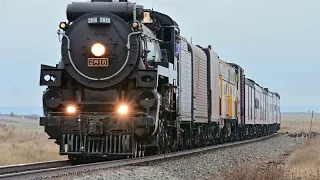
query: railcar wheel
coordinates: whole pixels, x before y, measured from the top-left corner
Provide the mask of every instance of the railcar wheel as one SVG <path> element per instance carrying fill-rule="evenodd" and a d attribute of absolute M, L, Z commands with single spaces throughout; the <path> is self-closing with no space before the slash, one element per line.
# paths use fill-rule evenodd
<path fill-rule="evenodd" d="M 134 143 L 133 150 L 133 155 L 129 156 L 132 158 L 137 158 L 138 152 L 138 148 L 137 143 Z"/>
<path fill-rule="evenodd" d="M 138 157 L 142 157 L 142 154 L 141 145 L 138 145 Z"/>
<path fill-rule="evenodd" d="M 144 147 L 144 155 L 146 156 L 150 156 L 154 155 L 158 153 L 158 147 L 153 146 L 151 147 Z"/>
<path fill-rule="evenodd" d="M 222 144 L 226 143 L 226 139 L 228 139 L 224 136 L 221 137 L 221 142 Z"/>
<path fill-rule="evenodd" d="M 230 136 L 226 137 L 226 141 L 225 139 L 226 142 L 231 142 L 231 137 Z"/>
<path fill-rule="evenodd" d="M 75 160 L 82 159 L 84 158 L 78 155 L 68 155 L 68 159 L 71 160 Z"/>
<path fill-rule="evenodd" d="M 138 145 L 139 147 L 139 157 L 144 157 L 145 155 L 144 145 L 140 144 Z"/>
<path fill-rule="evenodd" d="M 136 158 L 143 157 L 145 156 L 145 152 L 144 145 L 137 143 L 135 143 L 134 147 L 134 151 L 132 152 L 134 152 L 132 156 L 132 158 Z"/>
<path fill-rule="evenodd" d="M 162 154 L 162 148 L 160 147 L 158 147 L 156 155 L 158 155 Z"/>
<path fill-rule="evenodd" d="M 181 136 L 181 150 L 186 150 L 187 142 L 185 135 Z"/>
<path fill-rule="evenodd" d="M 178 151 L 178 144 L 179 144 L 177 140 L 174 140 L 173 147 L 172 145 L 171 151 L 174 152 Z"/>
<path fill-rule="evenodd" d="M 68 155 L 68 159 L 71 160 L 75 160 L 75 157 L 72 155 Z"/>
<path fill-rule="evenodd" d="M 183 136 L 180 136 L 178 147 L 178 151 L 179 151 L 183 150 L 184 145 L 184 141 Z"/>
<path fill-rule="evenodd" d="M 185 150 L 189 150 L 190 146 L 190 142 L 188 136 L 186 139 L 186 143 Z"/>

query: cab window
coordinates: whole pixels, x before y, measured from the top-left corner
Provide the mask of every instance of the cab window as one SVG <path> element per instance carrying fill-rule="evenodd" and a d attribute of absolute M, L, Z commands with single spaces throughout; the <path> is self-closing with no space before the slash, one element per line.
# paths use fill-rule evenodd
<path fill-rule="evenodd" d="M 150 51 L 147 56 L 147 60 L 148 62 L 151 61 L 157 62 L 159 58 L 159 53 L 157 49 L 160 49 L 158 48 L 157 47 L 158 44 L 153 41 L 147 40 L 146 39 L 147 45 L 147 49 Z"/>

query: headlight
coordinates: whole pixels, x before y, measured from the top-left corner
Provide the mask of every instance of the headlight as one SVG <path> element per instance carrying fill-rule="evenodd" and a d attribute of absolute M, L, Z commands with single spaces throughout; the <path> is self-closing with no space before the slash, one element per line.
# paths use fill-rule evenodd
<path fill-rule="evenodd" d="M 91 50 L 92 54 L 98 57 L 102 56 L 105 52 L 105 48 L 104 45 L 103 45 L 99 43 L 95 43 L 91 48 Z"/>
<path fill-rule="evenodd" d="M 138 96 L 137 100 L 139 105 L 143 107 L 148 109 L 149 108 L 153 107 L 156 103 L 157 102 L 157 98 L 156 94 L 152 91 L 141 91 Z"/>
<path fill-rule="evenodd" d="M 74 114 L 76 111 L 76 107 L 72 105 L 70 105 L 66 107 L 66 110 L 68 114 Z"/>
<path fill-rule="evenodd" d="M 120 105 L 118 108 L 118 113 L 121 115 L 126 115 L 128 113 L 129 109 L 127 105 Z"/>
<path fill-rule="evenodd" d="M 62 95 L 58 90 L 52 89 L 50 89 L 46 91 L 43 96 L 43 101 L 44 105 L 50 108 L 55 108 L 59 106 L 62 101 Z"/>

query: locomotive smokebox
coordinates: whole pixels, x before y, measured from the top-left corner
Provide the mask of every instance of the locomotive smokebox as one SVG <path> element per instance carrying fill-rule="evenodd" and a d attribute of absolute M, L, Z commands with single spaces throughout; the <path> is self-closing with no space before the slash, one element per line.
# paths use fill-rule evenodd
<path fill-rule="evenodd" d="M 61 48 L 62 56 L 62 60 L 65 64 L 65 68 L 74 79 L 80 83 L 90 88 L 101 89 L 110 87 L 124 80 L 136 66 L 138 59 L 139 52 L 137 36 L 125 20 L 114 14 L 104 12 L 106 13 L 88 13 L 76 19 L 66 31 L 63 39 Z M 128 43 L 130 47 L 126 47 Z"/>

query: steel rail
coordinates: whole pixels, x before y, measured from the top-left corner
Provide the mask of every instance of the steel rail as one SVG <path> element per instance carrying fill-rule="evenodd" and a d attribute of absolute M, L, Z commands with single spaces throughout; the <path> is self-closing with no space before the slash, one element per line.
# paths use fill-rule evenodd
<path fill-rule="evenodd" d="M 32 163 L 21 164 L 17 164 L 4 166 L 0 166 L 0 177 L 1 179 L 1 175 L 11 174 L 29 171 L 45 169 L 54 168 L 71 166 L 83 164 L 94 163 L 109 160 L 114 160 L 116 159 L 105 158 L 103 159 L 91 159 L 71 160 L 64 160 L 48 161 Z"/>
<path fill-rule="evenodd" d="M 276 135 L 276 133 L 271 135 L 261 137 L 242 141 L 238 141 L 227 143 L 209 146 L 203 147 L 187 150 L 174 152 L 166 154 L 155 155 L 138 158 L 117 160 L 98 162 L 94 162 L 92 163 L 88 162 L 76 164 L 69 160 L 63 161 L 52 161 L 46 162 L 15 165 L 10 166 L 0 167 L 0 179 L 8 179 L 6 180 L 15 179 L 13 180 L 22 179 L 48 178 L 55 177 L 59 177 L 65 175 L 72 174 L 94 170 L 98 170 L 116 167 L 137 164 L 154 161 L 166 159 L 176 157 L 213 150 L 230 147 L 263 140 L 272 137 Z"/>
<path fill-rule="evenodd" d="M 71 165 L 71 164 L 70 160 L 59 160 L 57 161 L 50 161 L 31 163 L 23 164 L 19 164 L 4 166 L 0 166 L 0 175 L 15 173 L 26 171 L 39 170 L 39 169 L 52 168 L 67 166 Z"/>

